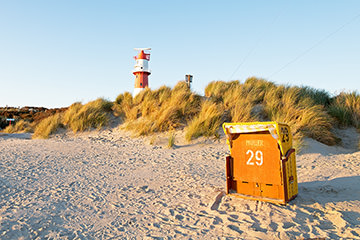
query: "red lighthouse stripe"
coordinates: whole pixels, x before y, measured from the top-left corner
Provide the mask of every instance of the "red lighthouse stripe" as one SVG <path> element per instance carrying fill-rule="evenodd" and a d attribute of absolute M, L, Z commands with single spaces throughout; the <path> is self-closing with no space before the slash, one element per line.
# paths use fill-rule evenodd
<path fill-rule="evenodd" d="M 148 77 L 149 73 L 145 72 L 136 72 L 135 75 L 136 75 L 135 82 L 135 88 L 143 88 L 148 87 Z"/>

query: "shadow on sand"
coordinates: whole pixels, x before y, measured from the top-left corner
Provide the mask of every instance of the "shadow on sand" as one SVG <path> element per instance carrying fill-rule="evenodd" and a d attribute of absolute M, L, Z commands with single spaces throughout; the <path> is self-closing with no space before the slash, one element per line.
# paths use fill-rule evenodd
<path fill-rule="evenodd" d="M 31 135 L 33 134 L 30 133 L 14 133 L 10 134 L 6 133 L 0 133 L 0 139 L 31 139 Z"/>
<path fill-rule="evenodd" d="M 304 235 L 305 239 L 312 237 L 310 236 L 324 237 L 325 235 L 314 228 L 309 226 L 309 223 L 318 222 L 318 228 L 320 228 L 327 233 L 330 239 L 338 239 L 344 232 L 341 226 L 345 227 L 350 230 L 346 233 L 351 235 L 350 239 L 352 239 L 360 237 L 357 230 L 355 231 L 360 224 L 360 213 L 357 207 L 360 202 L 360 176 L 354 176 L 350 177 L 342 177 L 327 181 L 318 181 L 299 183 L 299 195 L 284 208 L 297 212 L 293 222 L 284 223 L 284 227 L 289 227 L 297 225 L 305 233 Z M 287 231 L 292 235 L 300 237 L 299 233 L 290 229 Z"/>
<path fill-rule="evenodd" d="M 350 177 L 343 177 L 325 181 L 318 181 L 299 183 L 299 199 L 306 200 L 304 202 L 314 200 L 312 201 L 316 202 L 323 204 L 331 202 L 357 201 L 360 201 L 360 176 L 352 176 Z M 299 204 L 295 198 L 294 203 Z"/>

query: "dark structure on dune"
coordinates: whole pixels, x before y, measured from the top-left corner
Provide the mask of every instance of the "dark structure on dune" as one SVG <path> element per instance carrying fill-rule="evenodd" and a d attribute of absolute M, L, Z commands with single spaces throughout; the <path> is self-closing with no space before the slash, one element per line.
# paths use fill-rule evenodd
<path fill-rule="evenodd" d="M 56 113 L 65 111 L 69 108 L 56 108 L 50 109 L 42 107 L 36 107 L 26 106 L 21 108 L 9 107 L 0 107 L 0 129 L 2 129 L 9 125 L 10 123 L 9 119 L 14 119 L 15 122 L 20 120 L 24 120 L 30 122 L 37 122 L 42 120 L 43 119 Z"/>

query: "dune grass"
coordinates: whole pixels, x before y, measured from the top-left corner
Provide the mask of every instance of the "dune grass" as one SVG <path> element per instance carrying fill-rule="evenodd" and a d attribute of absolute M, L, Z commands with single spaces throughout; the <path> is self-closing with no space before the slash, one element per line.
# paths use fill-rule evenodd
<path fill-rule="evenodd" d="M 333 145 L 337 143 L 338 140 L 332 132 L 332 118 L 327 113 L 324 106 L 315 104 L 315 102 L 310 97 L 302 95 L 302 89 L 297 87 L 278 86 L 272 88 L 266 92 L 264 99 L 265 110 L 270 120 L 274 121 L 287 123 L 290 126 L 295 139 L 300 138 L 304 136 L 316 139 L 316 140 L 329 145 Z"/>
<path fill-rule="evenodd" d="M 109 120 L 109 114 L 112 110 L 113 103 L 103 99 L 99 98 L 84 105 L 78 102 L 73 104 L 63 113 L 57 113 L 40 121 L 35 128 L 33 138 L 49 138 L 50 134 L 54 133 L 60 127 L 69 128 L 75 133 L 81 131 L 89 130 L 93 128 L 99 129 L 102 127 L 107 125 Z"/>
<path fill-rule="evenodd" d="M 133 105 L 133 98 L 131 94 L 132 93 L 126 92 L 125 93 L 118 95 L 118 97 L 116 99 L 112 108 L 115 116 L 121 117 L 123 119 L 127 118 L 128 119 L 136 119 L 136 114 L 134 117 L 134 115 L 130 113 Z"/>
<path fill-rule="evenodd" d="M 211 101 L 203 101 L 199 114 L 194 117 L 189 123 L 185 131 L 185 140 L 190 141 L 201 136 L 205 136 L 207 137 L 214 136 L 218 138 L 219 136 L 218 130 L 222 123 L 222 118 L 224 114 L 223 109 L 220 105 Z"/>
<path fill-rule="evenodd" d="M 205 96 L 213 98 L 216 101 L 222 101 L 224 96 L 226 92 L 235 87 L 240 85 L 240 82 L 238 81 L 232 81 L 228 82 L 222 81 L 211 81 L 205 88 Z"/>
<path fill-rule="evenodd" d="M 169 134 L 168 143 L 168 148 L 173 148 L 173 147 L 175 143 L 175 134 L 172 130 Z"/>
<path fill-rule="evenodd" d="M 18 122 L 13 123 L 13 124 L 6 127 L 3 131 L 5 133 L 28 133 L 33 131 L 33 129 L 32 124 L 27 121 L 23 120 L 19 120 Z"/>
<path fill-rule="evenodd" d="M 310 87 L 306 86 L 304 86 L 299 88 L 300 93 L 299 93 L 304 99 L 304 97 L 308 97 L 312 99 L 315 105 L 322 105 L 325 107 L 329 106 L 329 105 L 331 102 L 331 98 L 329 93 L 322 89 L 317 89 Z"/>
<path fill-rule="evenodd" d="M 32 136 L 33 139 L 45 139 L 49 138 L 50 134 L 55 133 L 57 129 L 63 126 L 62 123 L 63 114 L 61 113 L 56 113 L 56 114 L 46 118 L 41 121 L 35 128 L 34 133 Z"/>
<path fill-rule="evenodd" d="M 242 84 L 238 82 L 211 82 L 207 88 L 207 96 L 218 102 L 220 98 L 224 106 L 224 112 L 228 114 L 227 121 L 236 122 L 263 121 L 269 120 L 286 123 L 290 125 L 295 140 L 300 142 L 304 136 L 313 138 L 328 145 L 333 145 L 338 142 L 338 138 L 331 132 L 332 126 L 332 118 L 327 112 L 325 107 L 330 101 L 329 95 L 324 91 L 314 89 L 306 87 L 291 87 L 283 85 L 277 85 L 271 82 L 253 77 L 251 77 Z"/>
<path fill-rule="evenodd" d="M 360 95 L 355 91 L 347 93 L 342 92 L 332 100 L 332 102 L 328 108 L 329 114 L 335 118 L 337 122 L 340 127 L 346 127 L 353 126 L 360 129 Z"/>
<path fill-rule="evenodd" d="M 184 129 L 186 141 L 190 141 L 201 136 L 213 136 L 218 137 L 218 130 L 223 122 L 275 121 L 289 124 L 294 138 L 294 145 L 301 145 L 304 137 L 309 137 L 332 146 L 340 141 L 333 133 L 332 128 L 336 125 L 342 127 L 354 126 L 360 130 L 360 97 L 357 92 L 341 93 L 332 99 L 326 91 L 313 88 L 281 85 L 259 78 L 252 77 L 241 83 L 237 81 L 212 81 L 205 88 L 205 97 L 201 97 L 190 90 L 185 82 L 180 82 L 173 88 L 163 86 L 156 90 L 146 89 L 134 97 L 128 92 L 121 94 L 112 102 L 100 98 L 87 104 L 73 103 L 63 114 L 56 114 L 41 121 L 35 128 L 34 138 L 46 138 L 59 127 L 63 126 L 76 132 L 100 128 L 107 125 L 111 112 L 125 123 L 121 126 L 127 130 L 132 131 L 134 136 L 148 135 L 157 132 L 172 132 L 176 129 Z M 4 132 L 19 132 L 32 126 L 28 123 L 19 121 L 15 126 L 9 127 Z M 173 140 L 170 134 L 169 143 Z"/>
<path fill-rule="evenodd" d="M 278 85 L 263 79 L 252 77 L 243 82 L 235 81 L 226 82 L 222 81 L 214 81 L 208 84 L 205 89 L 205 95 L 209 100 L 203 99 L 189 90 L 184 82 L 180 82 L 172 89 L 164 86 L 154 91 L 147 89 L 139 94 L 134 98 L 130 98 L 128 93 L 126 99 L 125 95 L 119 95 L 115 102 L 115 107 L 118 114 L 124 117 L 126 124 L 125 129 L 132 131 L 135 136 L 146 135 L 156 132 L 170 131 L 179 128 L 185 128 L 185 137 L 188 142 L 200 136 L 214 136 L 223 121 L 234 122 L 265 121 L 275 121 L 290 124 L 295 142 L 301 144 L 303 137 L 310 137 L 329 145 L 334 145 L 340 140 L 332 133 L 334 110 L 327 112 L 331 108 L 351 109 L 351 124 L 358 124 L 358 115 L 354 114 L 358 108 L 356 104 L 358 95 L 354 94 L 331 101 L 330 94 L 323 90 L 319 90 L 308 87 L 292 87 L 284 85 Z M 345 114 L 350 115 L 350 110 Z"/>
<path fill-rule="evenodd" d="M 125 120 L 125 129 L 132 131 L 135 136 L 147 135 L 156 132 L 170 131 L 180 127 L 184 127 L 189 120 L 200 111 L 201 98 L 199 95 L 192 93 L 184 82 L 180 82 L 172 89 L 164 86 L 154 91 L 146 89 L 138 94 L 133 100 L 131 106 L 127 109 L 121 104 L 118 108 L 124 110 Z"/>
<path fill-rule="evenodd" d="M 104 126 L 108 125 L 109 118 L 108 113 L 112 111 L 113 103 L 100 98 L 83 105 L 80 103 L 73 103 L 65 113 L 63 119 L 63 124 L 72 130 L 74 133 L 92 129 L 93 128 L 99 129 Z"/>
<path fill-rule="evenodd" d="M 251 112 L 256 103 L 253 93 L 243 85 L 238 85 L 228 89 L 225 93 L 223 99 L 223 103 L 224 109 L 228 110 L 229 115 L 228 119 L 232 122 L 242 122 L 253 121 L 256 119 L 252 116 Z"/>

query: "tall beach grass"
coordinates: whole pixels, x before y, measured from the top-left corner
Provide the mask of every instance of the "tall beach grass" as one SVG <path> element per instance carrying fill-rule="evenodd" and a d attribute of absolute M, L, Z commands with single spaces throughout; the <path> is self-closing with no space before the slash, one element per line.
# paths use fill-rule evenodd
<path fill-rule="evenodd" d="M 157 132 L 166 132 L 178 129 L 185 131 L 185 138 L 189 141 L 201 136 L 213 136 L 217 137 L 219 128 L 223 122 L 277 121 L 288 124 L 291 128 L 294 138 L 295 144 L 301 145 L 303 137 L 309 137 L 329 145 L 337 144 L 339 140 L 332 131 L 334 127 L 348 127 L 353 126 L 360 129 L 360 95 L 356 92 L 343 92 L 332 98 L 327 91 L 306 87 L 279 85 L 261 78 L 252 77 L 247 79 L 242 83 L 238 81 L 212 81 L 205 87 L 205 97 L 200 96 L 189 89 L 185 82 L 180 82 L 172 88 L 163 86 L 155 90 L 147 88 L 134 97 L 128 91 L 118 95 L 114 102 L 100 98 L 86 104 L 74 103 L 63 114 L 56 114 L 42 120 L 35 128 L 34 138 L 46 138 L 60 127 L 71 129 L 74 133 L 104 127 L 109 123 L 109 118 L 112 114 L 120 119 L 123 124 L 122 128 L 133 132 L 134 136 L 148 135 Z M 20 121 L 15 125 L 4 130 L 10 132 L 28 131 L 33 126 L 26 122 Z"/>
<path fill-rule="evenodd" d="M 125 113 L 122 115 L 125 116 L 125 129 L 132 131 L 135 136 L 146 135 L 156 132 L 170 131 L 180 127 L 185 127 L 186 123 L 192 119 L 199 111 L 201 102 L 201 97 L 191 91 L 184 82 L 180 82 L 172 89 L 164 86 L 154 91 L 147 89 L 141 92 L 133 98 L 131 106 L 127 107 L 120 104 L 116 107 Z"/>
<path fill-rule="evenodd" d="M 102 127 L 107 125 L 109 120 L 109 114 L 112 110 L 113 103 L 109 101 L 100 98 L 83 105 L 80 103 L 73 103 L 65 113 L 63 119 L 63 124 L 72 130 L 74 133 L 92 129 L 92 128 L 99 129 Z"/>
<path fill-rule="evenodd" d="M 84 105 L 78 102 L 73 104 L 63 113 L 57 113 L 40 121 L 35 128 L 33 138 L 49 138 L 49 135 L 55 132 L 60 127 L 71 129 L 74 133 L 93 129 L 99 129 L 102 127 L 107 125 L 109 121 L 109 115 L 112 111 L 113 103 L 104 99 L 100 98 Z"/>
<path fill-rule="evenodd" d="M 27 121 L 23 120 L 20 120 L 8 126 L 2 131 L 5 133 L 29 133 L 33 131 L 33 127 L 31 123 Z"/>
<path fill-rule="evenodd" d="M 235 82 L 211 82 L 207 88 L 206 94 L 213 100 L 222 102 L 224 107 L 224 112 L 229 114 L 227 120 L 233 122 L 266 121 L 266 120 L 282 122 L 290 125 L 295 140 L 300 142 L 304 136 L 313 138 L 328 145 L 333 145 L 338 142 L 338 138 L 332 133 L 333 121 L 332 117 L 327 112 L 325 106 L 330 100 L 329 96 L 326 92 L 306 87 L 293 87 L 282 85 L 277 85 L 271 82 L 253 77 L 251 77 L 243 83 Z"/>
<path fill-rule="evenodd" d="M 199 114 L 194 117 L 189 123 L 185 131 L 185 140 L 190 141 L 201 136 L 205 136 L 208 137 L 212 136 L 219 137 L 219 132 L 218 134 L 219 127 L 223 123 L 222 118 L 224 114 L 223 109 L 220 105 L 214 102 L 208 101 L 203 101 Z"/>
<path fill-rule="evenodd" d="M 351 92 L 342 92 L 338 95 L 332 99 L 332 102 L 328 108 L 329 114 L 335 118 L 337 122 L 340 127 L 346 127 L 353 126 L 360 129 L 360 95 L 355 91 Z"/>
<path fill-rule="evenodd" d="M 55 133 L 57 129 L 63 126 L 62 124 L 63 114 L 61 113 L 56 113 L 56 114 L 46 118 L 41 121 L 35 128 L 34 133 L 32 136 L 33 139 L 45 139 L 49 138 L 50 134 Z"/>

